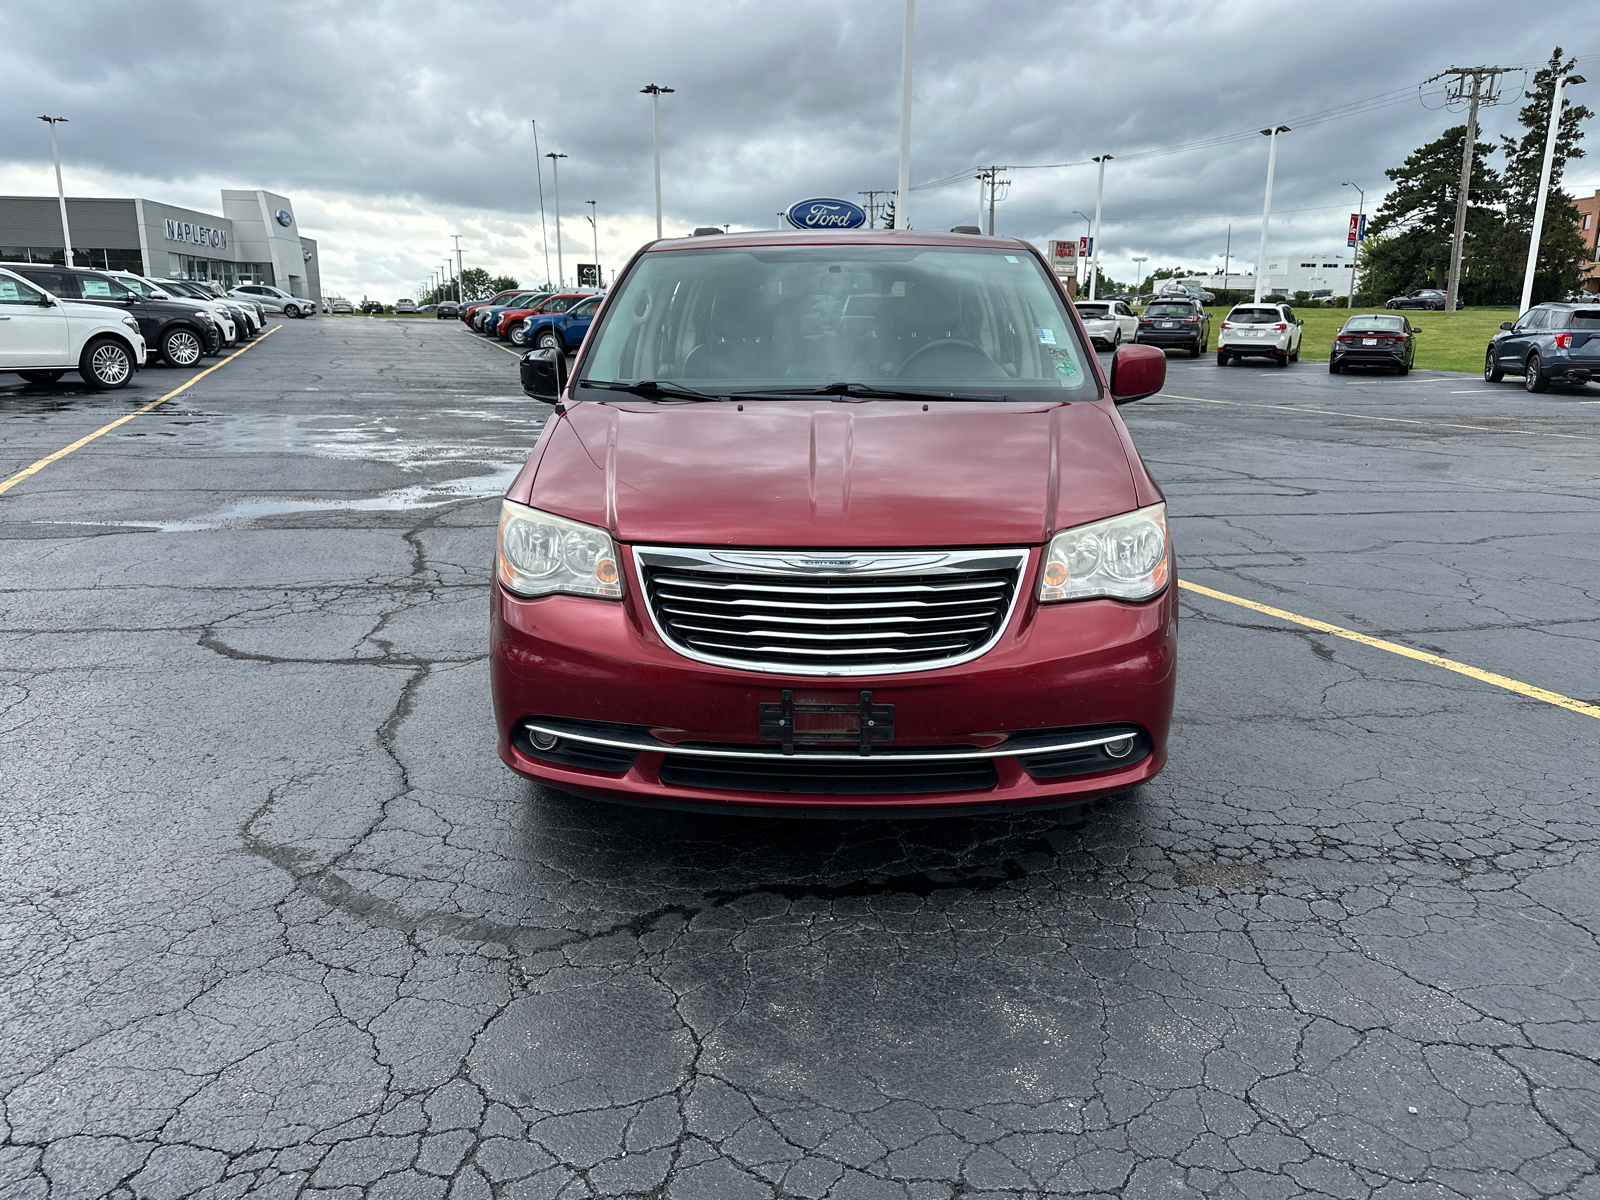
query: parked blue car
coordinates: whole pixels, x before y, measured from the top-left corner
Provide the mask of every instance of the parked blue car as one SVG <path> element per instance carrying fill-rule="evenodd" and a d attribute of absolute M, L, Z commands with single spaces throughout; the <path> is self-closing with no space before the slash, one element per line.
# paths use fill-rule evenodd
<path fill-rule="evenodd" d="M 565 313 L 541 313 L 528 317 L 524 324 L 524 344 L 541 349 L 560 349 L 566 352 L 573 352 L 580 346 L 604 295 L 595 295 L 579 302 Z"/>
<path fill-rule="evenodd" d="M 475 328 L 482 332 L 492 335 L 502 315 L 511 309 L 532 307 L 551 294 L 548 292 L 524 292 L 504 299 L 498 303 L 491 306 L 485 306 L 473 314 L 472 321 Z"/>
<path fill-rule="evenodd" d="M 1534 306 L 1513 322 L 1504 323 L 1487 348 L 1483 378 L 1489 382 L 1499 382 L 1506 374 L 1521 375 L 1528 393 L 1543 393 L 1551 383 L 1581 385 L 1600 374 L 1600 305 L 1553 302 Z"/>

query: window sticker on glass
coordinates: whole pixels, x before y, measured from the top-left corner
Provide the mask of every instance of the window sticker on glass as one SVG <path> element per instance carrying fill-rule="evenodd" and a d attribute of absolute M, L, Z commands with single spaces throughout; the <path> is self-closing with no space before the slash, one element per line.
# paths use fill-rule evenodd
<path fill-rule="evenodd" d="M 1008 263 L 1017 264 L 1021 260 L 1016 256 L 1010 255 L 1006 255 L 1005 258 Z"/>
<path fill-rule="evenodd" d="M 1057 344 L 1055 334 L 1053 329 L 1040 327 L 1036 327 L 1036 333 L 1039 343 L 1047 345 L 1053 345 Z"/>

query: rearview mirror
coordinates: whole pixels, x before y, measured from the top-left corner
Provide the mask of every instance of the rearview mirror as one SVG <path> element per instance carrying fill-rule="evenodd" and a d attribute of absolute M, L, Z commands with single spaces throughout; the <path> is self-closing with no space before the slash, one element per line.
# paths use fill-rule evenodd
<path fill-rule="evenodd" d="M 1110 392 L 1115 403 L 1120 406 L 1156 394 L 1164 386 L 1166 370 L 1166 356 L 1164 350 L 1148 345 L 1133 344 L 1120 346 L 1113 359 L 1110 375 Z"/>
<path fill-rule="evenodd" d="M 542 349 L 528 352 L 522 356 L 520 368 L 521 383 L 526 394 L 547 403 L 558 404 L 567 384 L 567 367 L 564 354 L 559 349 Z"/>

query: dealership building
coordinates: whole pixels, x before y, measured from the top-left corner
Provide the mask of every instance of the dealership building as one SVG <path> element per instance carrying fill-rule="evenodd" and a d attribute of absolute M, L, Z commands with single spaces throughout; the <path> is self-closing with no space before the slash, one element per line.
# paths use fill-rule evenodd
<path fill-rule="evenodd" d="M 291 200 L 263 190 L 223 190 L 220 216 L 145 199 L 66 198 L 75 265 L 127 271 L 146 276 L 209 280 L 229 288 L 242 283 L 263 283 L 280 288 L 295 296 L 321 301 L 317 241 L 300 236 Z M 0 196 L 0 261 L 65 263 L 59 200 L 55 197 Z"/>

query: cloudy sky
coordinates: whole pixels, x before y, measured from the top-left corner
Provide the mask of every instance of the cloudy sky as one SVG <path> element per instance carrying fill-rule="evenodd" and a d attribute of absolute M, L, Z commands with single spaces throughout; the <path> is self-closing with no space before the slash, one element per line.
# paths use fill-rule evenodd
<path fill-rule="evenodd" d="M 304 234 L 320 239 L 324 292 L 352 297 L 411 295 L 460 233 L 467 263 L 533 280 L 545 275 L 533 125 L 543 152 L 558 151 L 565 271 L 592 257 L 587 200 L 597 200 L 599 255 L 609 270 L 653 234 L 649 99 L 638 90 L 651 81 L 677 89 L 662 101 L 664 210 L 668 235 L 711 223 L 763 229 L 793 200 L 896 185 L 903 0 L 595 0 L 495 6 L 444 2 L 213 3 L 8 0 L 0 9 L 0 63 L 9 102 L 0 122 L 0 195 L 54 192 L 44 112 L 71 118 L 60 134 L 69 195 L 147 197 L 218 213 L 222 187 L 263 187 L 291 196 Z M 1354 196 L 1345 179 L 1366 187 L 1369 212 L 1382 196 L 1383 170 L 1460 118 L 1437 107 L 1417 85 L 1450 65 L 1537 65 L 1560 43 L 1570 54 L 1600 54 L 1600 28 L 1589 5 L 1559 0 L 1509 6 L 1502 0 L 1426 0 L 1396 6 L 1320 3 L 1009 0 L 918 0 L 912 181 L 959 180 L 913 192 L 912 225 L 936 229 L 976 221 L 978 166 L 1074 163 L 1107 153 L 1104 242 L 1108 272 L 1128 279 L 1140 254 L 1153 266 L 1220 264 L 1231 223 L 1233 253 L 1253 262 L 1259 227 L 1267 141 L 1248 132 L 1275 122 L 1295 126 L 1280 142 L 1271 239 L 1285 251 L 1339 249 Z M 1011 170 L 995 229 L 1036 241 L 1080 235 L 1096 197 L 1093 165 Z M 1512 131 L 1523 74 L 1513 73 L 1506 103 L 1483 113 L 1485 135 Z M 1600 148 L 1569 172 L 1570 192 L 1600 187 Z M 1238 134 L 1237 140 L 1165 155 L 1141 153 Z M 554 189 L 547 163 L 543 183 L 554 260 Z M 1371 97 L 1380 102 L 1351 116 L 1315 117 Z M 1600 59 L 1586 66 L 1600 89 Z"/>

